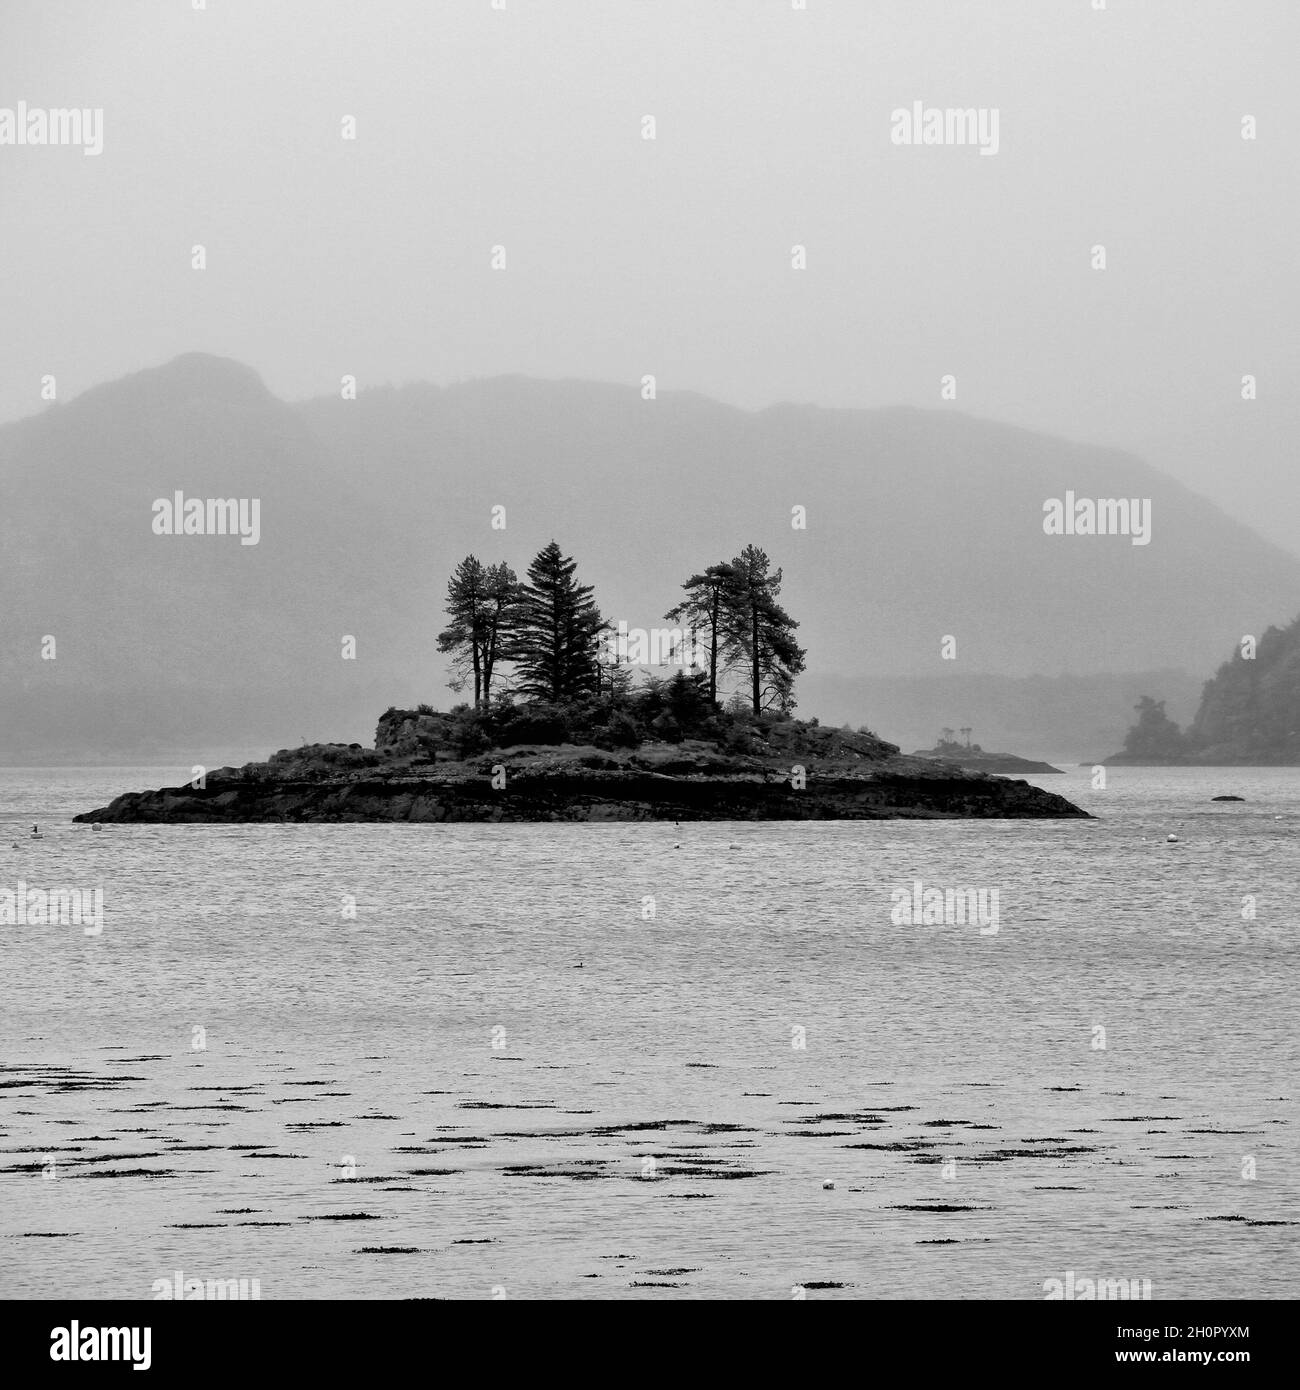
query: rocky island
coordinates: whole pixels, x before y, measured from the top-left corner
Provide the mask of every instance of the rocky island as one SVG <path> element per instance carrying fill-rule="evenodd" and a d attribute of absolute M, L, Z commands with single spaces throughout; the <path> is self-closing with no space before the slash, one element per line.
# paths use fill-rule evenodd
<path fill-rule="evenodd" d="M 472 683 L 473 699 L 443 714 L 424 704 L 413 710 L 388 709 L 379 721 L 374 746 L 318 744 L 280 751 L 264 762 L 218 770 L 188 785 L 120 796 L 109 805 L 76 817 L 80 822 L 221 822 L 784 820 L 989 817 L 1087 817 L 1076 805 L 1043 790 L 930 758 L 907 757 L 866 729 L 830 728 L 792 718 L 793 687 L 806 655 L 793 638 L 797 625 L 776 600 L 782 576 L 755 545 L 687 579 L 684 599 L 665 616 L 679 626 L 648 631 L 606 621 L 574 573 L 577 564 L 552 541 L 533 559 L 525 585 L 504 562 L 486 566 L 471 555 L 459 564 L 448 585 L 448 628 L 438 636 L 439 650 L 453 656 L 453 690 Z M 724 704 L 720 677 L 730 673 L 744 682 Z M 510 681 L 501 678 L 502 662 L 514 666 Z"/>
<path fill-rule="evenodd" d="M 942 736 L 934 748 L 916 751 L 912 756 L 952 763 L 968 771 L 977 771 L 995 774 L 1017 774 L 1026 775 L 1063 774 L 1063 770 L 1045 762 L 1030 760 L 1007 753 L 987 752 L 979 744 L 961 743 Z M 944 735 L 952 732 L 944 729 Z"/>
<path fill-rule="evenodd" d="M 107 806 L 75 817 L 80 822 L 125 823 L 584 821 L 1087 817 L 1067 799 L 1020 782 L 973 772 L 935 760 L 910 757 L 871 734 L 776 718 L 732 735 L 727 748 L 710 739 L 649 740 L 620 748 L 608 738 L 588 743 L 524 741 L 462 757 L 457 716 L 426 710 L 389 710 L 380 721 L 373 750 L 354 745 L 317 745 L 278 752 L 265 762 L 211 772 L 203 785 L 126 793 Z M 518 731 L 556 738 L 559 729 Z"/>

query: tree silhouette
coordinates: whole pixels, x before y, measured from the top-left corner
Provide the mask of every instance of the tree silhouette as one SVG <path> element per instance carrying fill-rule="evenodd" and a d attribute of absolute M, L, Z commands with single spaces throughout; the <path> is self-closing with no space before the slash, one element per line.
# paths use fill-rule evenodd
<path fill-rule="evenodd" d="M 691 576 L 682 586 L 688 597 L 665 614 L 666 619 L 689 628 L 691 632 L 706 631 L 709 653 L 708 691 L 710 702 L 716 706 L 720 653 L 724 640 L 723 627 L 729 612 L 730 597 L 737 587 L 737 572 L 732 564 L 722 562 L 710 566 L 702 573 Z"/>
<path fill-rule="evenodd" d="M 438 637 L 438 651 L 452 655 L 454 676 L 448 685 L 460 691 L 472 672 L 475 707 L 486 705 L 490 697 L 491 683 L 515 615 L 519 594 L 517 577 L 507 564 L 498 564 L 486 568 L 471 554 L 460 562 L 449 581 L 446 610 L 451 623 Z"/>
<path fill-rule="evenodd" d="M 508 656 L 516 663 L 522 692 L 557 702 L 568 700 L 584 693 L 597 693 L 601 687 L 600 644 L 606 625 L 592 597 L 593 587 L 575 582 L 576 561 L 563 555 L 554 539 L 537 554 L 528 570 L 528 584 L 521 588 L 512 625 Z"/>
<path fill-rule="evenodd" d="M 721 647 L 724 660 L 748 669 L 752 712 L 756 715 L 773 705 L 784 712 L 794 708 L 793 678 L 805 668 L 805 651 L 796 644 L 793 634 L 798 625 L 777 602 L 783 572 L 769 572 L 770 559 L 760 548 L 750 545 L 729 563 L 734 575 L 721 592 L 725 614 Z"/>

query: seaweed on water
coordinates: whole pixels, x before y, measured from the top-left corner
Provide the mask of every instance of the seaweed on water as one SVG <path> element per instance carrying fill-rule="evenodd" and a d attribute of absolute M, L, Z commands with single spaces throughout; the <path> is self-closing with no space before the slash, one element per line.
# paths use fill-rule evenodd
<path fill-rule="evenodd" d="M 907 1211 L 935 1213 L 941 1214 L 971 1212 L 991 1209 L 959 1204 L 923 1203 L 914 1204 L 894 1204 L 892 1209 Z"/>
<path fill-rule="evenodd" d="M 96 1170 L 71 1174 L 71 1178 L 84 1179 L 98 1179 L 132 1177 L 161 1178 L 174 1178 L 182 1175 L 177 1170 L 159 1170 L 138 1168 L 136 1169 L 108 1170 Z M 194 1170 L 190 1170 L 186 1175 L 192 1175 Z"/>

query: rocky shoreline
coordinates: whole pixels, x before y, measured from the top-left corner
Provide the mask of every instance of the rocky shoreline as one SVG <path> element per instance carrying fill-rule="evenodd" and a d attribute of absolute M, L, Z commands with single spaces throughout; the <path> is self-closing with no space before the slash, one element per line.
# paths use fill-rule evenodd
<path fill-rule="evenodd" d="M 965 770 L 1001 774 L 1037 775 L 1052 774 L 1063 774 L 1063 770 L 1048 763 L 1024 758 L 1007 753 L 991 753 L 978 748 L 963 751 L 959 754 L 948 753 L 939 748 L 917 751 L 912 756 L 936 760 L 952 762 Z"/>
<path fill-rule="evenodd" d="M 430 758 L 422 762 L 354 745 L 327 745 L 277 754 L 270 761 L 210 772 L 203 784 L 125 793 L 107 806 L 76 816 L 78 822 L 121 823 L 519 822 L 890 819 L 897 818 L 1085 818 L 1088 814 L 1062 797 L 1020 781 L 966 771 L 952 764 L 901 755 L 889 744 L 857 752 L 840 736 L 831 744 L 810 730 L 792 757 L 729 754 L 703 744 L 643 744 L 629 751 L 567 745 L 515 747 L 489 751 L 468 760 Z M 819 741 L 832 756 L 814 756 Z"/>

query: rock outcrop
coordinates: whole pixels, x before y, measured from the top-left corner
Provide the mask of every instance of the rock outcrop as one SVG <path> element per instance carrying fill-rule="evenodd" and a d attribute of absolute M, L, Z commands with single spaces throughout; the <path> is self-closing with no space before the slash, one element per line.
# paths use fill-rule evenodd
<path fill-rule="evenodd" d="M 969 747 L 942 742 L 933 749 L 916 751 L 912 756 L 954 763 L 965 770 L 999 774 L 1039 775 L 1046 774 L 1062 774 L 1063 770 L 1045 762 L 1031 760 L 1007 753 L 988 752 L 976 744 Z"/>
<path fill-rule="evenodd" d="M 75 817 L 80 822 L 131 823 L 582 821 L 1085 817 L 1086 813 L 1063 798 L 1029 785 L 923 758 L 907 757 L 869 733 L 823 728 L 790 720 L 762 729 L 750 752 L 725 750 L 703 741 L 644 743 L 630 749 L 562 744 L 522 744 L 458 758 L 447 744 L 455 735 L 454 717 L 392 710 L 383 717 L 375 750 L 353 745 L 319 745 L 276 753 L 269 761 L 210 772 L 203 787 L 183 786 L 121 795 L 108 806 Z"/>

